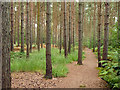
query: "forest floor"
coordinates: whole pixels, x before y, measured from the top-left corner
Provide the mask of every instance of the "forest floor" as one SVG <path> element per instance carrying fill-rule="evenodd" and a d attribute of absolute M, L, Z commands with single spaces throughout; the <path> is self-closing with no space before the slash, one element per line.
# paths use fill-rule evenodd
<path fill-rule="evenodd" d="M 86 48 L 85 49 L 85 55 L 86 57 L 84 61 L 83 60 L 83 65 L 77 65 L 77 62 L 73 62 L 73 63 L 67 65 L 67 66 L 69 70 L 69 74 L 68 72 L 67 77 L 54 78 L 50 80 L 48 79 L 42 78 L 45 76 L 37 72 L 35 73 L 36 72 L 31 73 L 33 72 L 26 72 L 12 73 L 12 88 L 106 88 L 108 86 L 106 82 L 99 77 L 98 78 L 97 61 L 96 57 L 90 49 Z"/>

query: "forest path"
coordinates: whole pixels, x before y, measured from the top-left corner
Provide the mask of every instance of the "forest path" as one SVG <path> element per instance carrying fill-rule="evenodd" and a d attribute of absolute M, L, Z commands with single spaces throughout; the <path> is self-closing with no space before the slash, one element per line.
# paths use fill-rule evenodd
<path fill-rule="evenodd" d="M 96 69 L 97 65 L 97 61 L 96 57 L 93 53 L 91 49 L 85 48 L 85 55 L 86 57 L 84 61 L 83 60 L 83 65 L 77 65 L 77 62 L 73 62 L 73 63 L 67 65 L 67 66 L 69 70 L 69 74 L 68 72 L 67 77 L 58 78 L 48 79 L 42 78 L 45 76 L 37 72 L 16 72 L 12 73 L 12 88 L 104 88 L 108 85 L 107 84 L 105 81 L 98 77 L 98 70 Z"/>
<path fill-rule="evenodd" d="M 74 62 L 70 64 L 68 64 L 69 72 L 67 76 L 67 77 L 62 78 L 62 82 L 57 84 L 56 88 L 81 88 L 79 87 L 84 88 L 82 87 L 87 88 L 105 88 L 107 85 L 107 83 L 99 77 L 98 76 L 98 70 L 96 69 L 97 65 L 97 61 L 96 57 L 92 51 L 93 50 L 91 50 L 87 48 L 85 48 L 85 55 L 86 57 L 84 61 L 83 60 L 83 65 L 77 65 L 77 62 Z"/>

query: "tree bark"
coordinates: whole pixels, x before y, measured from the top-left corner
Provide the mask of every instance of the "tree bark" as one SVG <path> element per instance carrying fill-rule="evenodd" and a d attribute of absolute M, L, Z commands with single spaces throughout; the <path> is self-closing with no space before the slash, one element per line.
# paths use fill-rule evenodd
<path fill-rule="evenodd" d="M 74 23 L 75 23 L 74 20 L 75 21 L 74 17 L 75 19 L 74 15 L 75 16 L 74 6 L 75 6 L 73 1 L 73 51 L 75 50 L 75 37 L 74 39 L 75 35 L 74 37 L 75 32 Z"/>
<path fill-rule="evenodd" d="M 82 25 L 81 27 L 82 23 L 82 12 L 81 14 L 82 10 L 82 4 L 83 3 L 79 2 L 79 18 L 78 25 L 79 23 L 78 36 L 78 44 L 79 42 L 78 49 L 78 64 L 81 65 L 82 65 Z"/>
<path fill-rule="evenodd" d="M 0 15 L 0 90 L 2 90 L 2 3 L 0 1 L 0 12 L 1 10 Z"/>
<path fill-rule="evenodd" d="M 120 66 L 120 48 L 119 50 L 120 46 L 120 0 L 118 3 L 118 54 L 119 52 L 118 58 L 118 62 Z"/>
<path fill-rule="evenodd" d="M 67 56 L 67 40 L 66 33 L 67 35 L 66 24 L 66 2 L 64 2 L 64 54 L 66 58 Z"/>
<path fill-rule="evenodd" d="M 0 41 L 2 41 L 1 44 L 3 45 L 0 45 L 1 46 L 0 53 L 2 57 L 2 88 L 7 90 L 7 88 L 11 88 L 11 79 L 10 64 L 10 30 L 9 32 L 10 26 L 10 20 L 9 13 L 10 9 L 9 6 L 10 8 L 10 3 L 6 2 L 2 2 L 4 3 L 0 3 L 0 9 L 1 13 L 0 11 L 0 17 L 1 21 L 2 21 L 0 25 L 1 25 L 0 28 L 0 32 L 3 34 L 0 34 L 2 38 L 0 38 L 1 40 Z M 1 51 L 2 48 L 2 53 Z"/>
<path fill-rule="evenodd" d="M 13 2 L 11 2 L 11 51 L 15 50 L 14 49 L 13 38 Z"/>
<path fill-rule="evenodd" d="M 118 3 L 118 46 L 120 46 L 120 0 Z"/>
<path fill-rule="evenodd" d="M 93 52 L 95 52 L 95 47 L 96 43 L 95 45 L 96 37 L 95 35 L 96 31 L 96 2 L 94 2 L 94 17 L 93 21 L 94 19 L 94 23 L 93 36 Z"/>
<path fill-rule="evenodd" d="M 21 52 L 24 52 L 24 29 L 23 31 L 24 27 L 24 12 L 23 14 L 24 10 L 23 8 L 24 8 L 23 2 L 21 2 Z"/>
<path fill-rule="evenodd" d="M 101 44 L 101 2 L 98 2 L 98 63 L 98 67 L 101 67 L 101 63 L 99 63 L 100 60 L 101 62 L 101 54 L 100 50 Z"/>
<path fill-rule="evenodd" d="M 16 46 L 16 31 L 17 33 L 16 26 L 16 19 L 17 21 L 16 14 L 16 9 L 14 9 L 14 43 Z M 16 8 L 16 2 L 14 2 L 14 8 Z"/>
<path fill-rule="evenodd" d="M 41 48 L 43 48 L 43 36 L 44 26 L 43 28 L 44 24 L 44 17 L 43 19 L 44 15 L 44 3 L 45 2 L 41 3 L 41 8 L 40 6 L 41 12 L 41 33 L 40 31 L 41 35 L 41 39 L 40 37 L 41 41 L 40 39 L 41 43 Z"/>
<path fill-rule="evenodd" d="M 68 51 L 70 54 L 71 50 L 71 1 L 69 4 L 69 40 Z"/>
<path fill-rule="evenodd" d="M 36 6 L 34 1 L 33 6 L 33 10 L 34 16 L 33 17 L 34 21 L 33 26 L 33 43 L 36 44 L 36 37 L 35 33 L 36 27 L 35 28 L 36 20 Z"/>
<path fill-rule="evenodd" d="M 20 29 L 19 25 L 20 23 L 19 24 L 20 18 L 20 5 L 19 7 L 20 3 L 21 2 L 18 2 L 18 6 L 17 13 L 18 21 L 17 22 L 18 26 L 17 31 L 17 37 L 18 47 L 19 45 L 19 37 L 20 33 L 19 35 Z"/>
<path fill-rule="evenodd" d="M 26 15 L 27 13 L 26 20 L 26 43 L 27 47 L 26 54 L 26 58 L 30 57 L 29 56 L 29 28 L 30 30 L 29 25 L 29 2 L 26 2 Z"/>
<path fill-rule="evenodd" d="M 62 20 L 63 12 L 63 2 L 61 2 L 61 7 L 60 20 L 60 53 L 61 55 L 62 43 L 62 35 L 63 23 L 63 18 Z"/>
<path fill-rule="evenodd" d="M 105 19 L 104 32 L 104 40 L 103 53 L 103 60 L 107 60 L 108 50 L 108 46 L 109 32 L 109 21 L 108 23 L 109 19 L 109 3 L 107 2 L 105 2 Z"/>
<path fill-rule="evenodd" d="M 32 2 L 30 2 L 29 8 L 30 8 L 29 12 L 30 10 L 29 16 L 30 14 L 30 54 L 32 51 L 32 22 L 33 24 L 32 19 Z"/>
<path fill-rule="evenodd" d="M 51 8 L 50 10 L 51 6 L 50 8 L 51 3 L 49 2 L 47 2 L 47 9 L 46 16 L 47 14 L 46 18 L 47 16 L 46 21 L 46 73 L 45 77 L 51 79 L 52 77 L 52 70 L 51 57 Z"/>
<path fill-rule="evenodd" d="M 40 50 L 40 2 L 37 2 L 37 46 L 39 52 Z"/>

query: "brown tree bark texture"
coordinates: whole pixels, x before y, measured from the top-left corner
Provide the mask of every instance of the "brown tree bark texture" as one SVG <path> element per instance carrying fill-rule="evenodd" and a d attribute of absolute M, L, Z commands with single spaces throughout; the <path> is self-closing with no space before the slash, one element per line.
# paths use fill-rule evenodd
<path fill-rule="evenodd" d="M 47 7 L 46 16 L 47 14 L 46 19 L 46 73 L 45 77 L 51 79 L 52 77 L 52 70 L 51 57 L 51 8 L 50 7 L 51 3 L 49 2 L 47 2 Z"/>

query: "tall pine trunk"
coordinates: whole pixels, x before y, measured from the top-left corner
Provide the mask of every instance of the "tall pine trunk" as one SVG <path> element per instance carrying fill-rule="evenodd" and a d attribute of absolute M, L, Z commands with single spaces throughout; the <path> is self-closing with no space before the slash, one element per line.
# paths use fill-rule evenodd
<path fill-rule="evenodd" d="M 47 2 L 47 7 L 46 16 L 47 14 L 46 18 L 47 16 L 46 21 L 46 73 L 45 77 L 51 79 L 52 77 L 52 70 L 51 57 L 51 6 L 50 8 L 51 3 L 49 2 Z"/>
<path fill-rule="evenodd" d="M 68 51 L 70 54 L 71 50 L 71 1 L 69 4 L 69 40 Z"/>
<path fill-rule="evenodd" d="M 26 2 L 26 16 L 27 14 L 26 19 L 26 43 L 27 47 L 26 54 L 26 58 L 30 57 L 29 56 L 29 28 L 30 30 L 29 25 L 29 2 Z"/>
<path fill-rule="evenodd" d="M 13 29 L 14 31 L 13 26 L 13 2 L 11 2 L 11 50 L 12 52 L 14 48 L 13 39 Z"/>
<path fill-rule="evenodd" d="M 29 10 L 30 14 L 29 12 L 30 18 L 29 17 L 30 20 L 30 54 L 32 51 L 32 22 L 33 24 L 32 19 L 32 2 L 31 1 L 29 7 L 30 9 Z"/>
<path fill-rule="evenodd" d="M 75 21 L 74 17 L 75 19 L 74 15 L 75 17 L 74 5 L 75 7 L 74 3 L 73 1 L 73 52 L 75 49 L 75 37 L 74 39 L 75 35 L 74 37 L 75 31 L 74 25 L 75 27 L 74 22 L 75 24 L 74 20 Z"/>
<path fill-rule="evenodd" d="M 103 53 L 103 60 L 107 60 L 108 50 L 108 45 L 109 31 L 109 21 L 108 23 L 109 19 L 109 3 L 107 2 L 105 2 L 105 19 L 104 32 L 104 40 Z"/>
<path fill-rule="evenodd" d="M 93 52 L 95 52 L 95 47 L 96 43 L 95 45 L 96 38 L 95 40 L 96 35 L 95 37 L 96 29 L 96 3 L 94 1 L 94 15 L 93 19 L 94 23 L 93 36 Z"/>
<path fill-rule="evenodd" d="M 16 13 L 16 9 L 14 9 L 14 44 L 16 44 L 16 31 L 17 33 L 16 26 L 16 19 L 17 21 Z M 16 8 L 16 2 L 14 2 L 14 8 Z"/>
<path fill-rule="evenodd" d="M 24 52 L 24 8 L 23 10 L 24 6 L 22 1 L 21 4 L 21 52 Z"/>
<path fill-rule="evenodd" d="M 64 54 L 66 58 L 67 56 L 67 39 L 66 34 L 67 36 L 67 31 L 66 26 L 67 28 L 66 21 L 66 2 L 64 2 Z"/>
<path fill-rule="evenodd" d="M 2 80 L 1 82 L 2 78 L 2 73 L 1 75 L 2 71 L 1 73 L 2 69 L 2 12 L 0 12 L 0 90 L 2 89 Z M 0 1 L 0 11 L 2 11 L 2 3 Z"/>
<path fill-rule="evenodd" d="M 63 18 L 62 20 L 63 12 L 63 2 L 61 2 L 61 7 L 60 20 L 60 53 L 61 55 L 62 43 L 62 35 L 63 23 Z"/>
<path fill-rule="evenodd" d="M 79 42 L 78 47 L 78 64 L 81 65 L 82 65 L 82 12 L 81 14 L 82 10 L 82 4 L 83 3 L 79 2 L 79 14 L 78 12 L 79 16 L 79 18 L 78 25 L 79 23 L 78 34 L 78 44 Z"/>
<path fill-rule="evenodd" d="M 1 81 L 2 85 L 2 88 L 6 90 L 8 89 L 6 88 L 11 88 L 11 78 L 10 63 L 10 30 L 9 32 L 10 26 L 10 20 L 9 13 L 10 9 L 9 6 L 10 8 L 10 3 L 8 2 L 3 2 L 1 3 L 0 1 L 0 12 L 1 10 L 0 15 L 0 60 L 2 60 L 0 64 L 3 64 L 1 65 L 0 65 L 2 70 L 1 69 L 2 75 L 2 83 Z"/>
<path fill-rule="evenodd" d="M 37 46 L 39 52 L 40 50 L 40 2 L 37 2 Z"/>
<path fill-rule="evenodd" d="M 118 3 L 118 48 L 120 48 L 120 0 Z M 120 66 L 120 49 L 118 49 L 118 54 L 119 52 L 118 58 L 118 62 Z"/>
<path fill-rule="evenodd" d="M 19 7 L 20 3 L 21 2 L 18 2 L 18 6 L 17 15 L 18 19 L 17 24 L 18 24 L 17 33 L 17 37 L 18 47 L 19 45 L 19 39 L 20 33 L 19 35 L 20 31 L 20 26 L 19 28 L 20 22 L 19 24 L 20 18 L 20 5 Z"/>
<path fill-rule="evenodd" d="M 101 43 L 101 2 L 98 2 L 98 38 L 97 36 L 98 39 L 98 67 L 101 67 L 101 63 L 99 63 L 100 60 L 101 62 L 101 49 L 100 51 Z"/>

